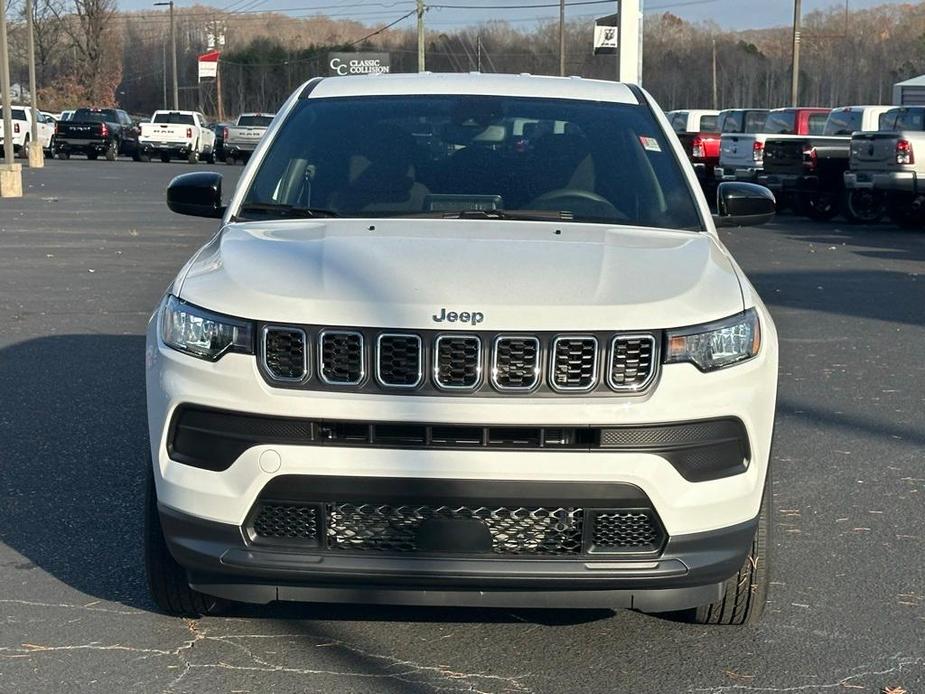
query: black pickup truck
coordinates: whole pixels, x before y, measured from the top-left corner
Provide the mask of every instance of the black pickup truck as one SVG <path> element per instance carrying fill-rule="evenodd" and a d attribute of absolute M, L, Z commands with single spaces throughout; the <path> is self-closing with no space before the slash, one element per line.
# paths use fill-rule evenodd
<path fill-rule="evenodd" d="M 851 134 L 857 131 L 874 131 L 878 129 L 879 117 L 891 107 L 885 106 L 854 106 L 834 109 L 826 122 L 822 135 L 772 138 L 766 140 L 764 154 L 764 170 L 758 181 L 780 197 L 789 199 L 795 211 L 817 221 L 830 220 L 841 212 L 848 221 L 858 223 L 870 223 L 878 221 L 884 214 L 883 201 L 869 191 L 863 190 L 849 192 L 845 190 L 843 176 L 849 167 Z"/>
<path fill-rule="evenodd" d="M 69 120 L 57 122 L 55 138 L 55 152 L 60 159 L 67 159 L 73 154 L 83 154 L 92 161 L 103 155 L 108 161 L 113 161 L 120 155 L 130 156 L 137 161 L 139 156 L 138 141 L 139 129 L 130 116 L 123 110 L 110 108 L 81 108 L 76 110 Z"/>

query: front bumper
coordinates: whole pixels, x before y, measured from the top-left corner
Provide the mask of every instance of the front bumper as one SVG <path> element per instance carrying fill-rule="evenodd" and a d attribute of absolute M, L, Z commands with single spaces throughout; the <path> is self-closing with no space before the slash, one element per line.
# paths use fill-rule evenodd
<path fill-rule="evenodd" d="M 894 192 L 916 194 L 922 192 L 918 184 L 917 175 L 914 171 L 871 172 L 865 171 L 849 171 L 844 173 L 844 185 L 847 190 L 875 190 L 887 192 Z"/>

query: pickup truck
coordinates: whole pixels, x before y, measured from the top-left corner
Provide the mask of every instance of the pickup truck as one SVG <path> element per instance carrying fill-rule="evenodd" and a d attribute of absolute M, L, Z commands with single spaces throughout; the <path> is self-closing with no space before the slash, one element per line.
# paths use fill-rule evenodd
<path fill-rule="evenodd" d="M 722 130 L 719 165 L 715 168 L 715 177 L 719 181 L 741 180 L 756 181 L 763 168 L 765 142 L 768 136 L 821 134 L 830 109 L 812 108 L 782 108 L 768 111 L 763 122 L 742 130 Z"/>
<path fill-rule="evenodd" d="M 72 154 L 82 154 L 92 161 L 103 155 L 107 161 L 115 161 L 119 155 L 131 156 L 137 161 L 139 156 L 138 143 L 139 129 L 132 119 L 124 110 L 111 108 L 78 108 L 68 120 L 59 121 L 56 126 L 55 143 L 55 152 L 59 159 L 69 159 Z"/>
<path fill-rule="evenodd" d="M 250 156 L 263 137 L 276 114 L 245 113 L 239 116 L 235 124 L 225 128 L 222 135 L 224 156 L 227 164 L 235 164 L 238 160 L 246 161 Z"/>
<path fill-rule="evenodd" d="M 715 227 L 763 223 L 774 217 L 774 195 L 757 184 L 721 183 L 716 216 L 711 214 L 673 133 L 650 95 L 634 84 L 524 75 L 414 73 L 313 79 L 297 88 L 227 202 L 215 169 L 178 175 L 167 187 L 167 206 L 176 213 L 214 219 L 216 233 L 181 269 L 151 313 L 145 349 L 147 420 L 144 563 L 154 604 L 169 614 L 201 615 L 223 601 L 294 601 L 466 606 L 630 607 L 712 625 L 755 624 L 766 603 L 773 515 L 769 471 L 778 375 L 778 346 L 772 317 L 718 235 Z M 528 147 L 510 124 L 540 122 Z"/>
<path fill-rule="evenodd" d="M 714 168 L 719 161 L 720 133 L 719 126 L 720 112 L 711 110 L 670 111 L 667 116 L 685 152 L 692 164 L 700 182 L 710 200 L 715 193 Z"/>
<path fill-rule="evenodd" d="M 844 217 L 853 223 L 874 223 L 883 215 L 883 206 L 878 197 L 865 190 L 845 191 L 844 174 L 849 168 L 851 136 L 854 132 L 869 132 L 878 130 L 880 116 L 889 110 L 891 106 L 851 106 L 834 109 L 830 114 L 820 136 L 769 138 L 765 141 L 764 170 L 758 181 L 780 196 L 790 198 L 794 203 L 795 211 L 817 221 L 829 220 L 841 211 Z"/>
<path fill-rule="evenodd" d="M 191 164 L 198 163 L 201 159 L 210 163 L 214 163 L 214 148 L 215 134 L 209 127 L 205 115 L 195 111 L 180 111 L 160 110 L 153 113 L 150 123 L 142 123 L 139 138 L 139 160 L 148 162 L 153 155 L 159 156 L 162 162 L 168 163 L 172 158 L 186 158 Z"/>
<path fill-rule="evenodd" d="M 30 107 L 22 106 L 11 106 L 12 122 L 13 129 L 12 140 L 16 156 L 24 159 L 28 157 L 28 150 L 27 146 L 31 139 L 32 118 L 36 118 L 38 136 L 44 150 L 49 154 L 54 146 L 54 135 L 55 131 L 54 120 L 39 113 L 35 113 Z M 5 138 L 3 119 L 0 117 L 0 154 Z"/>
<path fill-rule="evenodd" d="M 925 156 L 925 107 L 900 107 L 890 109 L 880 117 L 878 132 L 856 133 L 851 136 L 849 170 L 844 175 L 845 188 L 851 191 L 869 191 L 876 195 L 884 196 L 887 213 L 893 222 L 903 228 L 919 227 L 925 220 Z"/>

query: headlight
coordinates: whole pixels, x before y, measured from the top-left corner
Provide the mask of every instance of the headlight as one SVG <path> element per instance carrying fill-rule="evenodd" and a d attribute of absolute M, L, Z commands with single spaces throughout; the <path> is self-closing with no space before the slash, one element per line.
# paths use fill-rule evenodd
<path fill-rule="evenodd" d="M 761 339 L 760 326 L 757 314 L 753 308 L 742 313 L 716 322 L 678 330 L 668 331 L 665 363 L 690 362 L 703 372 L 720 369 L 754 357 L 759 352 Z"/>
<path fill-rule="evenodd" d="M 214 361 L 229 351 L 253 354 L 254 330 L 252 322 L 215 313 L 181 301 L 171 294 L 167 300 L 162 314 L 161 333 L 163 341 L 169 346 L 177 350 L 199 358 Z"/>

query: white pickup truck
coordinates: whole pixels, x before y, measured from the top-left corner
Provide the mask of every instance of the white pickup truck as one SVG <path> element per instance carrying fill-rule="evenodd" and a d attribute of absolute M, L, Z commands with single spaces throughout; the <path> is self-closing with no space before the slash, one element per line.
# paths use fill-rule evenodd
<path fill-rule="evenodd" d="M 32 120 L 34 113 L 31 108 L 23 106 L 11 106 L 13 131 L 12 140 L 16 155 L 25 159 L 28 155 L 27 145 L 31 138 Z M 55 131 L 54 120 L 39 112 L 37 117 L 38 133 L 38 138 L 46 152 L 49 156 L 53 148 L 53 142 Z M 0 151 L 2 151 L 5 135 L 2 117 L 0 117 Z"/>
<path fill-rule="evenodd" d="M 275 114 L 250 113 L 243 113 L 238 118 L 235 124 L 225 128 L 223 135 L 224 149 L 227 164 L 234 164 L 239 160 L 244 161 L 249 158 L 265 134 Z"/>
<path fill-rule="evenodd" d="M 148 162 L 151 157 L 157 155 L 165 164 L 173 158 L 185 158 L 191 163 L 197 163 L 202 160 L 212 163 L 214 159 L 214 145 L 215 135 L 208 126 L 206 117 L 197 111 L 179 111 L 159 110 L 154 113 L 149 123 L 142 123 L 139 138 L 139 160 Z"/>

